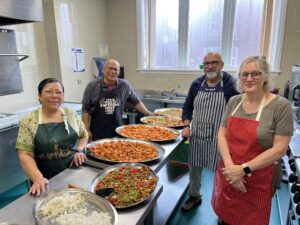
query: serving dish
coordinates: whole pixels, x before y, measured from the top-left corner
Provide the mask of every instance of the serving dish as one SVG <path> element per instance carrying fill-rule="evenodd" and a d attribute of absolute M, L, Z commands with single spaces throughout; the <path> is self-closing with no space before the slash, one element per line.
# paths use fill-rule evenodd
<path fill-rule="evenodd" d="M 175 116 L 163 115 L 159 115 L 161 116 L 146 116 L 141 118 L 140 120 L 141 122 L 149 125 L 164 126 L 172 128 L 181 128 L 183 127 L 183 123 L 182 122 L 181 117 Z"/>
<path fill-rule="evenodd" d="M 94 193 L 80 189 L 73 189 L 68 188 L 64 189 L 58 189 L 48 193 L 43 198 L 38 200 L 35 205 L 34 208 L 33 212 L 36 223 L 36 224 L 41 225 L 47 224 L 48 225 L 58 225 L 59 223 L 55 220 L 58 216 L 54 217 L 48 216 L 50 217 L 44 217 L 41 212 L 46 205 L 52 200 L 56 197 L 61 197 L 67 194 L 73 195 L 80 194 L 84 197 L 85 200 L 87 205 L 86 210 L 87 208 L 87 215 L 88 215 L 94 211 L 96 211 L 100 213 L 103 212 L 108 213 L 111 218 L 111 224 L 113 225 L 117 225 L 118 223 L 118 215 L 114 207 L 107 201 L 103 198 L 98 196 Z M 65 211 L 66 211 L 70 209 L 66 209 Z"/>
<path fill-rule="evenodd" d="M 158 114 L 160 115 L 164 115 L 177 116 L 181 118 L 182 114 L 182 108 L 161 108 L 157 109 L 153 112 Z"/>
<path fill-rule="evenodd" d="M 98 160 L 100 160 L 111 163 L 136 162 L 140 162 L 145 163 L 154 161 L 162 157 L 165 152 L 164 148 L 157 144 L 145 141 L 139 140 L 130 139 L 122 138 L 112 138 L 110 139 L 103 139 L 89 143 L 85 148 L 85 151 L 87 155 Z M 116 149 L 119 145 L 119 151 Z"/>
<path fill-rule="evenodd" d="M 138 205 L 148 200 L 155 189 L 158 181 L 158 177 L 154 171 L 149 167 L 143 164 L 139 163 L 120 163 L 107 168 L 101 173 L 94 178 L 90 187 L 90 191 L 95 192 L 100 189 L 105 188 L 113 188 L 114 190 L 109 196 L 105 197 L 116 209 L 125 209 L 133 207 Z"/>
<path fill-rule="evenodd" d="M 127 125 L 121 126 L 116 128 L 116 133 L 117 133 L 121 136 L 129 138 L 147 141 L 160 142 L 175 140 L 180 134 L 178 131 L 172 128 L 159 126 L 146 125 L 142 124 L 133 124 L 131 125 Z"/>

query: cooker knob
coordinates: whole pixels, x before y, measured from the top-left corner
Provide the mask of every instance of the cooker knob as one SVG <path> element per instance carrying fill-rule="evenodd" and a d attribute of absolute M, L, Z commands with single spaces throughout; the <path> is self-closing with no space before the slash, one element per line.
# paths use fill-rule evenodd
<path fill-rule="evenodd" d="M 291 151 L 289 147 L 288 146 L 286 153 L 287 156 L 290 156 L 291 155 Z"/>
<path fill-rule="evenodd" d="M 293 199 L 294 203 L 299 203 L 300 201 L 300 194 L 298 191 L 294 193 L 296 194 L 293 195 Z"/>
<path fill-rule="evenodd" d="M 295 173 L 296 171 L 296 167 L 295 163 L 291 163 L 290 165 L 290 169 Z"/>
<path fill-rule="evenodd" d="M 300 191 L 300 184 L 295 182 L 294 182 L 291 187 L 291 192 L 294 193 L 297 191 Z"/>
<path fill-rule="evenodd" d="M 288 160 L 289 165 L 290 164 L 295 163 L 295 159 L 293 158 L 292 158 Z"/>
<path fill-rule="evenodd" d="M 297 204 L 296 207 L 296 214 L 299 215 L 300 215 L 300 204 Z"/>
<path fill-rule="evenodd" d="M 293 173 L 290 174 L 288 179 L 290 183 L 297 182 L 298 180 L 298 176 L 297 176 Z"/>

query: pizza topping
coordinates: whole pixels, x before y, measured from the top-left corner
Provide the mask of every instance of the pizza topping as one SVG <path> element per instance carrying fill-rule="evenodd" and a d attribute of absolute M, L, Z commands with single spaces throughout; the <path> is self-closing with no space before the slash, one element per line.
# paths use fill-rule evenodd
<path fill-rule="evenodd" d="M 178 137 L 180 135 L 175 131 L 171 130 L 170 128 L 166 128 L 157 126 L 139 125 L 127 125 L 129 126 L 125 126 L 119 131 L 122 136 L 130 138 L 139 139 L 137 140 L 159 141 L 172 140 Z"/>
<path fill-rule="evenodd" d="M 89 149 L 93 155 L 101 159 L 120 162 L 140 162 L 150 160 L 158 157 L 158 153 L 155 146 L 156 145 L 123 140 L 125 141 L 109 141 L 100 143 L 93 146 L 89 148 Z"/>
<path fill-rule="evenodd" d="M 141 121 L 147 124 L 152 125 L 162 126 L 175 127 L 183 126 L 183 124 L 181 118 L 176 116 L 162 115 L 164 116 L 150 116 L 142 118 L 142 120 Z"/>

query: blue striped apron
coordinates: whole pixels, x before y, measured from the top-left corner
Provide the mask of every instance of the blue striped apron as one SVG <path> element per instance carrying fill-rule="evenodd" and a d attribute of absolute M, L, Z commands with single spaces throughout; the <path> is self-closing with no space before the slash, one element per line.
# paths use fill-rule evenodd
<path fill-rule="evenodd" d="M 215 171 L 217 166 L 218 158 L 217 135 L 221 120 L 224 109 L 225 109 L 226 103 L 224 96 L 222 78 L 221 82 L 214 87 L 208 87 L 205 79 L 202 83 L 200 89 L 197 94 L 193 103 L 194 109 L 193 113 L 192 128 L 192 135 L 190 138 L 190 145 L 189 162 L 191 166 L 208 168 L 210 170 Z"/>

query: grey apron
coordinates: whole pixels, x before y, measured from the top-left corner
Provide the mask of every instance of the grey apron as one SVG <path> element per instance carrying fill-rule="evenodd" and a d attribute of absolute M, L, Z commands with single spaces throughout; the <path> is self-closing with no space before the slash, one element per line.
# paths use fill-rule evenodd
<path fill-rule="evenodd" d="M 221 82 L 214 87 L 208 87 L 205 79 L 202 83 L 200 89 L 197 94 L 195 98 L 193 103 L 194 107 L 192 125 L 192 135 L 190 139 L 189 162 L 191 166 L 198 167 L 204 167 L 210 170 L 215 171 L 217 166 L 218 156 L 217 135 L 221 120 L 224 109 L 225 109 L 226 103 L 224 96 L 222 78 Z"/>

